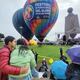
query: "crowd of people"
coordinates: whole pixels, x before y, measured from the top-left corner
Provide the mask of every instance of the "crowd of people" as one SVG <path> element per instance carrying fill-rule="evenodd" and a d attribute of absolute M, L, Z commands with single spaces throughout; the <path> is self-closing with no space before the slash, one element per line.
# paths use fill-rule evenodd
<path fill-rule="evenodd" d="M 42 60 L 41 67 L 40 65 L 38 70 L 36 69 L 38 61 L 36 59 L 38 58 L 35 58 L 35 54 L 34 56 L 35 52 L 33 50 L 29 49 L 28 44 L 26 44 L 25 40 L 22 38 L 21 38 L 16 41 L 16 39 L 12 36 L 7 36 L 4 40 L 5 44 L 0 50 L 0 80 L 35 80 L 41 78 L 41 80 L 48 80 L 46 79 L 51 80 L 80 80 L 80 67 L 79 63 L 80 64 L 78 60 L 78 63 L 73 61 L 69 64 L 68 60 L 67 62 L 67 58 L 65 55 L 64 57 L 63 50 L 64 49 L 60 48 L 60 59 L 56 61 L 52 62 L 53 63 L 49 66 L 51 67 L 49 67 L 45 58 Z M 39 72 L 42 72 L 43 73 L 41 77 L 39 77 Z M 69 50 L 68 49 L 66 53 L 68 53 L 71 51 Z M 37 52 L 36 54 L 38 55 Z M 50 76 L 49 74 L 50 71 Z"/>

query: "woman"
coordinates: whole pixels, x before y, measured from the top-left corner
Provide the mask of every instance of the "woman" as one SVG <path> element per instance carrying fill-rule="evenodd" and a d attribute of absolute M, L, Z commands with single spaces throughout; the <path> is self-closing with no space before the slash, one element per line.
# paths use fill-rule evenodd
<path fill-rule="evenodd" d="M 23 39 L 18 39 L 17 42 L 16 50 L 15 48 L 11 55 L 10 61 L 10 65 L 21 67 L 26 67 L 27 66 L 29 68 L 28 73 L 24 74 L 21 74 L 17 76 L 18 75 L 13 76 L 15 75 L 9 75 L 9 80 L 32 80 L 32 79 L 31 69 L 34 70 L 36 66 L 36 64 L 35 60 L 34 55 L 31 50 L 30 50 L 26 44 L 25 40 Z"/>

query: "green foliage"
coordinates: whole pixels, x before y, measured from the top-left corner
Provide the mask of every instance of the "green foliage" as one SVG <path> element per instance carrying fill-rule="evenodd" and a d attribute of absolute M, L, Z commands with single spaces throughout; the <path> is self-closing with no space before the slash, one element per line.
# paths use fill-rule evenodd
<path fill-rule="evenodd" d="M 4 38 L 4 34 L 0 33 L 0 39 L 3 38 Z"/>
<path fill-rule="evenodd" d="M 1 40 L 0 45 L 0 49 L 3 45 L 3 42 Z"/>

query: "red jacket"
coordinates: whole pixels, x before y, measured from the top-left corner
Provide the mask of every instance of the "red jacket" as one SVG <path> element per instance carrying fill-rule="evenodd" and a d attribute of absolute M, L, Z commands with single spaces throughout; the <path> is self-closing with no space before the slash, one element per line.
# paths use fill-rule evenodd
<path fill-rule="evenodd" d="M 17 75 L 21 74 L 20 73 L 20 69 L 22 68 L 12 66 L 10 65 L 9 64 L 10 53 L 11 53 L 9 48 L 6 46 L 1 49 L 0 50 L 0 80 L 8 80 L 8 74 Z"/>

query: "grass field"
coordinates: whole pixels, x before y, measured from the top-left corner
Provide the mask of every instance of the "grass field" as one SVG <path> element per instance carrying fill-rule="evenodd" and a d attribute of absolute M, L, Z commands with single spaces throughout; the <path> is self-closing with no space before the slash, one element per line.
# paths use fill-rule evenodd
<path fill-rule="evenodd" d="M 61 48 L 63 48 L 63 51 L 64 55 L 68 56 L 66 54 L 66 50 L 71 46 L 68 46 L 64 45 L 66 46 L 56 45 L 44 45 L 40 47 L 38 46 L 33 46 L 29 47 L 31 48 L 39 54 L 38 57 L 39 62 L 45 57 L 47 61 L 51 58 L 53 58 L 54 61 L 59 59 L 60 55 L 59 50 Z M 69 61 L 69 58 L 68 59 Z"/>
<path fill-rule="evenodd" d="M 34 50 L 34 51 L 38 53 L 38 61 L 41 62 L 43 58 L 46 58 L 47 62 L 50 58 L 53 58 L 54 61 L 59 59 L 60 55 L 59 50 L 61 48 L 63 48 L 64 55 L 68 56 L 66 55 L 66 51 L 70 46 L 63 45 L 65 46 L 57 45 L 44 45 L 40 46 L 36 45 L 38 46 L 30 46 L 30 48 Z M 0 42 L 0 47 L 4 44 Z M 69 58 L 68 59 L 69 61 Z"/>

